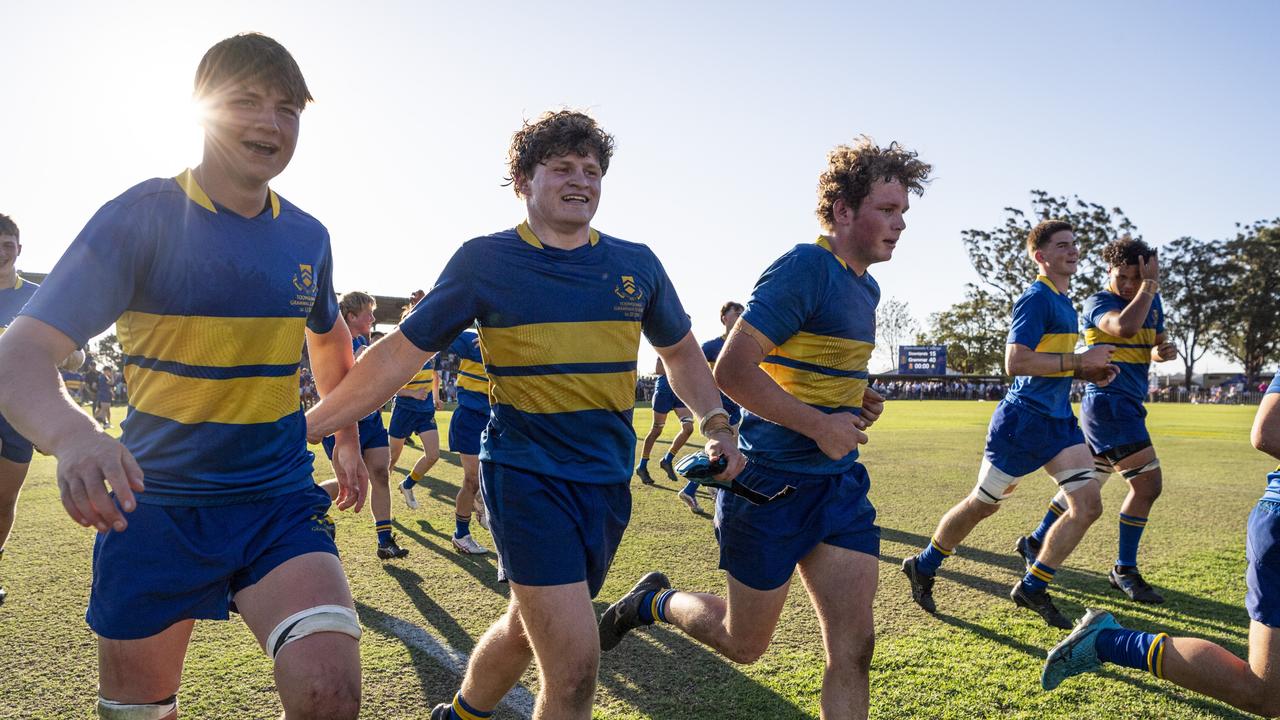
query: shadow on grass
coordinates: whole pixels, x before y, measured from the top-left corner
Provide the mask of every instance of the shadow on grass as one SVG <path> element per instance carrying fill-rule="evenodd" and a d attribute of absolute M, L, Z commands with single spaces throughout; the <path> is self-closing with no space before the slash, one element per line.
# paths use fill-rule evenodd
<path fill-rule="evenodd" d="M 497 582 L 497 573 L 493 552 L 483 555 L 467 555 L 456 552 L 451 543 L 452 533 L 437 531 L 427 520 L 417 520 L 417 531 L 397 520 L 394 524 L 406 538 L 412 539 L 420 549 L 428 550 L 441 558 L 458 566 L 470 574 L 479 584 L 503 597 L 508 597 L 509 591 L 505 584 Z M 388 571 L 399 566 L 386 564 Z M 435 538 L 441 542 L 432 541 L 428 536 Z"/>

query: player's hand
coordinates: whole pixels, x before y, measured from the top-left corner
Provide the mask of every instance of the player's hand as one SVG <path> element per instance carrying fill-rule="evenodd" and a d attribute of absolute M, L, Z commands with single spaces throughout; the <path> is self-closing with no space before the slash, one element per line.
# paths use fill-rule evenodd
<path fill-rule="evenodd" d="M 358 433 L 354 426 L 336 434 L 332 462 L 339 488 L 335 504 L 339 510 L 353 509 L 354 513 L 359 513 L 363 506 L 367 496 L 369 485 L 369 476 L 360 451 Z"/>
<path fill-rule="evenodd" d="M 1137 264 L 1139 272 L 1139 277 L 1143 280 L 1150 280 L 1159 283 L 1159 266 L 1156 251 L 1152 250 L 1150 258 L 1145 258 L 1140 255 Z"/>
<path fill-rule="evenodd" d="M 1079 377 L 1100 387 L 1104 387 L 1111 383 L 1119 373 L 1119 369 L 1116 365 L 1108 364 L 1099 369 L 1093 370 L 1087 372 L 1083 370 L 1079 373 Z"/>
<path fill-rule="evenodd" d="M 428 389 L 417 388 L 419 389 L 403 389 L 396 394 L 399 396 L 406 397 L 421 401 L 426 400 L 431 391 Z"/>
<path fill-rule="evenodd" d="M 825 415 L 819 422 L 819 430 L 812 436 L 821 451 L 833 460 L 840 460 L 856 449 L 859 444 L 866 444 L 868 437 L 859 426 L 859 418 L 851 413 L 841 412 Z"/>
<path fill-rule="evenodd" d="M 714 476 L 714 479 L 725 482 L 729 482 L 739 474 L 745 466 L 746 458 L 738 451 L 736 434 L 727 428 L 713 432 L 703 448 L 713 462 L 723 456 L 727 462 L 726 468 L 720 473 Z"/>
<path fill-rule="evenodd" d="M 861 413 L 857 416 L 859 420 L 859 428 L 864 430 L 871 426 L 880 416 L 884 411 L 885 398 L 868 385 L 864 391 L 861 408 Z"/>
<path fill-rule="evenodd" d="M 1116 349 L 1115 345 L 1101 344 L 1093 347 L 1080 354 L 1079 376 L 1089 381 L 1091 375 L 1095 375 L 1110 363 L 1110 358 Z"/>
<path fill-rule="evenodd" d="M 437 397 L 434 401 L 434 406 L 436 410 L 444 410 L 444 403 L 441 398 Z"/>
<path fill-rule="evenodd" d="M 136 508 L 134 493 L 144 491 L 143 473 L 132 456 L 119 441 L 100 431 L 82 433 L 59 443 L 54 453 L 58 459 L 57 480 L 61 502 L 71 518 L 84 527 L 94 527 L 100 532 L 111 530 L 119 532 L 126 530 L 127 520 L 121 511 L 130 512 Z M 114 491 L 119 504 L 111 498 L 104 486 L 104 481 Z"/>
<path fill-rule="evenodd" d="M 1171 342 L 1164 342 L 1154 348 L 1155 352 L 1155 358 L 1157 362 L 1163 362 L 1173 360 L 1178 357 L 1178 351 L 1176 345 Z"/>

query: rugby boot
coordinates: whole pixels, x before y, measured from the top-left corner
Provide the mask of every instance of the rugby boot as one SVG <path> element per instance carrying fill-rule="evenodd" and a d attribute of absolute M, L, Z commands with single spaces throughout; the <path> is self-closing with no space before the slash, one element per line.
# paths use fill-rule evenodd
<path fill-rule="evenodd" d="M 1010 597 L 1017 606 L 1031 609 L 1042 617 L 1050 626 L 1062 629 L 1071 629 L 1074 624 L 1058 610 L 1052 601 L 1047 591 L 1043 590 L 1035 593 L 1029 592 L 1021 581 L 1018 581 L 1011 590 Z"/>
<path fill-rule="evenodd" d="M 660 462 L 660 466 L 666 473 L 670 481 L 674 482 L 678 482 L 679 480 L 673 468 L 673 461 L 664 457 Z"/>
<path fill-rule="evenodd" d="M 638 476 L 643 484 L 648 485 L 654 485 L 655 483 L 648 470 L 647 466 L 638 466 L 635 471 L 636 476 Z"/>
<path fill-rule="evenodd" d="M 1029 569 L 1035 562 L 1041 546 L 1028 536 L 1021 536 L 1016 543 L 1016 552 L 1023 561 L 1026 569 Z"/>
<path fill-rule="evenodd" d="M 652 624 L 641 619 L 639 614 L 640 604 L 645 595 L 651 592 L 667 589 L 672 587 L 666 575 L 660 572 L 651 572 L 644 576 L 630 591 L 604 611 L 598 625 L 601 651 L 608 651 L 617 646 L 626 633 L 635 628 Z"/>
<path fill-rule="evenodd" d="M 1097 656 L 1096 643 L 1098 632 L 1105 629 L 1122 629 L 1110 612 L 1089 608 L 1070 634 L 1049 652 L 1042 673 L 1041 682 L 1043 690 L 1053 690 L 1066 678 L 1097 670 L 1102 664 Z"/>
<path fill-rule="evenodd" d="M 1136 567 L 1122 569 L 1115 565 L 1109 572 L 1109 582 L 1112 587 L 1122 592 L 1132 600 L 1140 603 L 1151 604 L 1161 604 L 1165 599 L 1146 582 Z"/>
<path fill-rule="evenodd" d="M 912 598 L 922 609 L 931 614 L 936 614 L 936 604 L 932 594 L 936 576 L 926 575 L 917 570 L 917 558 L 913 556 L 904 560 L 902 564 L 902 571 L 909 580 Z"/>
<path fill-rule="evenodd" d="M 409 555 L 409 549 L 400 548 L 393 537 L 387 544 L 379 544 L 377 551 L 377 557 L 383 560 L 396 559 L 405 557 Z"/>

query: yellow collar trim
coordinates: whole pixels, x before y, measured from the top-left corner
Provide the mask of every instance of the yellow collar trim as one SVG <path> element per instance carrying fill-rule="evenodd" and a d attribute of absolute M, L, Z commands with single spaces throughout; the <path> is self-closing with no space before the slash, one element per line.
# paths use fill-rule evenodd
<path fill-rule="evenodd" d="M 521 239 L 532 246 L 539 249 L 544 249 L 544 246 L 539 239 L 526 220 L 517 226 L 516 231 Z M 589 243 L 593 246 L 599 242 L 599 232 L 590 227 L 589 232 Z"/>
<path fill-rule="evenodd" d="M 18 276 L 13 287 L 14 290 L 18 290 L 23 286 L 24 282 L 20 275 Z"/>
<path fill-rule="evenodd" d="M 201 187 L 196 180 L 191 169 L 187 169 L 174 178 L 189 199 L 212 213 L 217 213 L 216 207 L 207 194 Z M 268 189 L 269 202 L 271 206 L 273 219 L 279 218 L 281 209 L 280 200 L 273 190 Z"/>
<path fill-rule="evenodd" d="M 1037 275 L 1037 281 L 1042 282 L 1046 285 L 1056 294 L 1061 294 L 1061 293 L 1050 279 L 1050 278 L 1044 275 Z"/>
<path fill-rule="evenodd" d="M 831 253 L 847 271 L 849 267 L 845 260 L 839 257 L 835 252 L 830 243 L 829 239 L 825 236 L 820 235 L 817 240 L 816 244 Z"/>

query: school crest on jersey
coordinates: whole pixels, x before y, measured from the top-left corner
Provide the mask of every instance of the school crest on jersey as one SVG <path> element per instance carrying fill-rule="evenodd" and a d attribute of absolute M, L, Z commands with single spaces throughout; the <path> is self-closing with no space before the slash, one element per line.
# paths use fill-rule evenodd
<path fill-rule="evenodd" d="M 297 292 L 290 304 L 294 307 L 308 311 L 314 303 L 318 290 L 315 279 L 313 265 L 300 263 L 298 267 L 299 271 L 293 275 L 292 283 Z"/>
<path fill-rule="evenodd" d="M 615 295 L 624 300 L 632 302 L 640 302 L 644 296 L 643 292 L 637 285 L 634 276 L 630 275 L 621 275 L 619 285 L 615 287 Z"/>

